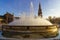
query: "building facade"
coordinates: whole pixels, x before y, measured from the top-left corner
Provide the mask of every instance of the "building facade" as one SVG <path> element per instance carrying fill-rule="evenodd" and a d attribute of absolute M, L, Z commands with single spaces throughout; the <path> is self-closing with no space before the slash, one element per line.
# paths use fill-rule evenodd
<path fill-rule="evenodd" d="M 7 24 L 13 21 L 14 19 L 14 15 L 9 13 L 10 12 L 6 12 L 6 14 L 0 16 L 0 23 L 7 23 Z"/>

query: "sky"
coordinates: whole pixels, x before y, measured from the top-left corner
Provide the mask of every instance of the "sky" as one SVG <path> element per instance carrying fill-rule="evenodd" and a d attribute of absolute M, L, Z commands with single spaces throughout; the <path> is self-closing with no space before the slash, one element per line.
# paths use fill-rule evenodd
<path fill-rule="evenodd" d="M 38 9 L 39 3 L 41 3 L 41 7 L 43 15 L 43 17 L 53 16 L 60 17 L 60 0 L 0 0 L 0 15 L 4 15 L 7 11 L 8 12 L 12 14 L 14 13 L 14 16 L 19 16 L 23 13 L 29 14 L 31 5 L 30 6 L 31 2 L 33 3 L 34 15 L 38 15 Z"/>

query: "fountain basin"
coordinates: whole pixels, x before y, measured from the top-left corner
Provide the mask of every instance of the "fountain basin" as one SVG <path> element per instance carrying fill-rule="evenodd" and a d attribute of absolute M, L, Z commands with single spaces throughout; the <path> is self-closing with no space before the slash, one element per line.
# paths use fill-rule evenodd
<path fill-rule="evenodd" d="M 20 26 L 14 25 L 16 26 L 12 25 L 3 25 L 3 29 L 2 30 L 3 36 L 8 37 L 23 38 L 43 38 L 56 37 L 58 33 L 58 29 L 56 25 L 52 25 L 40 26 Z"/>

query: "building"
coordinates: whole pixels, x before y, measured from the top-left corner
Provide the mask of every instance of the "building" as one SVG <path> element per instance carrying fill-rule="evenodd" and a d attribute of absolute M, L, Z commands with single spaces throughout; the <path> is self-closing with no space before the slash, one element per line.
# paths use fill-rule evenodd
<path fill-rule="evenodd" d="M 6 14 L 2 15 L 0 15 L 0 23 L 9 23 L 13 21 L 14 19 L 14 15 L 9 13 L 10 12 L 6 12 Z"/>
<path fill-rule="evenodd" d="M 3 23 L 4 19 L 4 16 L 0 15 L 0 24 Z"/>
<path fill-rule="evenodd" d="M 38 15 L 38 16 L 42 17 L 42 11 L 40 3 L 39 4 Z"/>

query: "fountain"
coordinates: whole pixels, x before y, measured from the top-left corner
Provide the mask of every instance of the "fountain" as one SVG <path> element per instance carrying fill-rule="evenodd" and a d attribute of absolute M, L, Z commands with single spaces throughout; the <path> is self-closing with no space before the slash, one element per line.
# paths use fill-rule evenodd
<path fill-rule="evenodd" d="M 40 17 L 41 16 L 34 17 L 34 13 L 33 15 L 34 12 L 33 7 L 33 3 L 31 1 L 31 8 L 30 12 L 31 10 L 30 14 L 32 15 L 28 16 L 24 15 L 25 16 L 21 16 L 21 18 L 12 22 L 7 25 L 3 25 L 2 27 L 2 31 L 3 31 L 2 35 L 6 37 L 10 37 L 23 38 L 42 38 L 51 37 L 55 37 L 58 33 L 57 27 L 58 26 L 54 25 L 47 20 Z"/>

